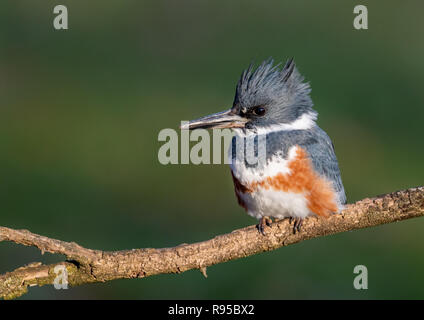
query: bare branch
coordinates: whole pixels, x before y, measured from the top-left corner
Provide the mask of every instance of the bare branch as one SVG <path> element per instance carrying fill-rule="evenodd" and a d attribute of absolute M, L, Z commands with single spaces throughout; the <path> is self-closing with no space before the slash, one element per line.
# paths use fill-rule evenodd
<path fill-rule="evenodd" d="M 64 265 L 68 272 L 68 282 L 70 286 L 74 286 L 85 283 L 101 282 L 124 278 L 141 278 L 164 273 L 178 273 L 193 269 L 199 269 L 206 277 L 206 267 L 275 249 L 309 239 L 357 229 L 365 228 L 416 217 L 424 215 L 424 187 L 419 187 L 392 193 L 369 199 L 368 198 L 346 206 L 343 212 L 327 218 L 312 217 L 305 220 L 300 233 L 293 234 L 292 228 L 286 218 L 274 223 L 268 228 L 266 236 L 261 235 L 254 226 L 236 230 L 228 234 L 218 236 L 206 241 L 190 244 L 183 244 L 176 247 L 159 249 L 147 248 L 109 252 L 84 248 L 73 242 L 66 242 L 34 234 L 26 230 L 16 230 L 0 226 L 0 241 L 9 241 L 28 246 L 34 246 L 43 251 L 65 255 L 67 260 L 56 264 L 46 265 L 39 263 L 33 263 L 10 272 L 0 275 L 0 297 L 7 299 L 16 298 L 27 292 L 27 286 L 53 284 L 56 276 L 53 269 L 58 265 Z"/>

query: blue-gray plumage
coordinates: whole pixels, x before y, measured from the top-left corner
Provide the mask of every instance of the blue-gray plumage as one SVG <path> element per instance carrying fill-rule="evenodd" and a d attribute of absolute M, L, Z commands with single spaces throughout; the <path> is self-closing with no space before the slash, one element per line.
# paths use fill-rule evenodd
<path fill-rule="evenodd" d="M 218 113 L 191 121 L 185 128 L 191 129 L 200 128 L 233 128 L 236 134 L 232 141 L 231 154 L 231 169 L 238 201 L 250 215 L 260 219 L 259 229 L 262 233 L 266 225 L 270 223 L 270 217 L 280 218 L 289 217 L 295 219 L 295 230 L 299 230 L 302 220 L 312 214 L 327 216 L 329 212 L 339 212 L 347 201 L 333 145 L 329 137 L 315 122 L 318 114 L 314 109 L 310 95 L 310 88 L 296 68 L 293 59 L 288 60 L 284 67 L 274 66 L 272 59 L 268 59 L 255 69 L 251 66 L 243 72 L 236 87 L 236 92 L 232 108 L 227 111 Z M 252 164 L 247 158 L 247 144 L 253 145 L 254 155 L 258 155 L 265 149 L 263 160 Z"/>

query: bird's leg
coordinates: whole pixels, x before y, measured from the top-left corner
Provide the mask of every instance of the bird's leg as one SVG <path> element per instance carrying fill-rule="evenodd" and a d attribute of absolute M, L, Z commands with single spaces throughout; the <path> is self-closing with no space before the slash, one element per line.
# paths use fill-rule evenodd
<path fill-rule="evenodd" d="M 257 226 L 257 227 L 259 231 L 262 235 L 266 235 L 265 230 L 266 226 L 270 227 L 272 223 L 272 219 L 271 218 L 267 216 L 262 216 L 260 220 Z"/>
<path fill-rule="evenodd" d="M 296 232 L 300 232 L 303 221 L 303 219 L 301 218 L 296 218 L 290 217 L 289 223 L 291 224 L 293 220 L 294 222 L 293 229 L 293 233 L 296 234 Z"/>

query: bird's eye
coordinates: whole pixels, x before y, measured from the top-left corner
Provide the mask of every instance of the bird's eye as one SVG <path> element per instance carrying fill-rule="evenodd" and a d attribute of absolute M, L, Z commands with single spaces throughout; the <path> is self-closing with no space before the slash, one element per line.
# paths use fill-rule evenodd
<path fill-rule="evenodd" d="M 253 109 L 253 113 L 258 116 L 263 116 L 265 113 L 265 108 L 261 106 L 258 106 Z"/>

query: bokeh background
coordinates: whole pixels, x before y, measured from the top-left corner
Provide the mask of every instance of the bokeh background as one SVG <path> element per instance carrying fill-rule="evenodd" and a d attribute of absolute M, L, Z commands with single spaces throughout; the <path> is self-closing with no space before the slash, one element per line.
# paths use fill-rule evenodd
<path fill-rule="evenodd" d="M 164 128 L 178 128 L 179 122 L 231 107 L 236 82 L 242 70 L 252 61 L 258 62 L 272 55 L 277 61 L 294 56 L 300 71 L 312 85 L 312 98 L 320 114 L 319 123 L 331 136 L 335 145 L 349 202 L 380 194 L 423 184 L 424 53 L 422 1 L 204 1 L 1 1 L 0 8 L 0 225 L 28 229 L 36 233 L 78 243 L 88 248 L 113 250 L 147 247 L 164 247 L 204 240 L 255 223 L 236 203 L 227 165 L 161 165 L 157 159 L 159 131 Z M 21 299 L 131 299 L 174 298 L 305 299 L 424 298 L 423 218 L 306 241 L 289 247 L 208 268 L 207 280 L 198 271 L 82 286 L 58 291 L 51 287 L 33 288 Z M 53 262 L 63 258 L 9 243 L 0 243 L 0 273 L 6 272 L 33 261 Z M 368 5 L 370 29 L 359 31 L 353 28 L 353 7 L 358 4 Z M 53 6 L 66 4 L 69 14 L 69 31 L 56 31 L 53 27 Z M 356 291 L 353 287 L 353 267 L 359 264 L 367 265 L 369 273 L 369 290 Z"/>

